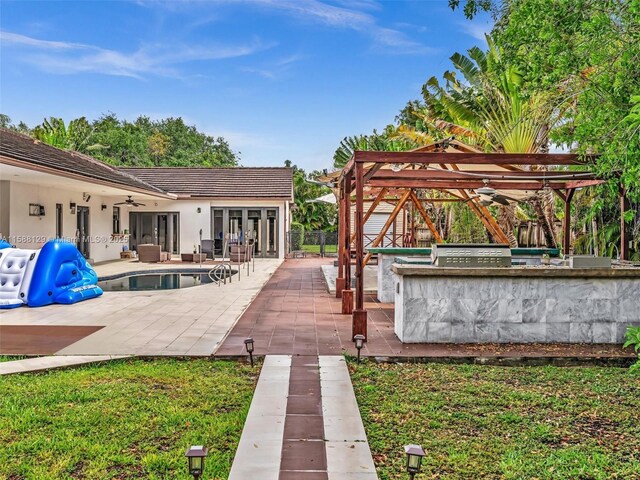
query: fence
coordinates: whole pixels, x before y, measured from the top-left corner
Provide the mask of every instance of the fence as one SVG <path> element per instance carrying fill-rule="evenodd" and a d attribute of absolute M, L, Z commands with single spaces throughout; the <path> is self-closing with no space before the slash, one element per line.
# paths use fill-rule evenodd
<path fill-rule="evenodd" d="M 287 232 L 287 253 L 289 256 L 308 255 L 316 255 L 321 257 L 330 256 L 337 256 L 337 249 L 338 239 L 337 232 L 311 231 L 299 231 L 295 230 Z"/>

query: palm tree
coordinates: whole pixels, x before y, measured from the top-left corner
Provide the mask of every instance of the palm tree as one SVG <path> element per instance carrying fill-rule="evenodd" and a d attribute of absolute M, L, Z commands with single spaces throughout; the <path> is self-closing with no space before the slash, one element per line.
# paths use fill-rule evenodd
<path fill-rule="evenodd" d="M 33 137 L 43 142 L 61 149 L 85 153 L 105 147 L 101 145 L 91 143 L 94 130 L 84 116 L 69 122 L 68 127 L 62 118 L 50 117 L 49 119 L 45 119 L 42 124 L 35 127 L 32 132 Z"/>
<path fill-rule="evenodd" d="M 537 153 L 548 144 L 548 130 L 555 122 L 552 98 L 547 94 L 534 93 L 527 96 L 523 91 L 524 77 L 516 68 L 503 62 L 499 51 L 488 35 L 488 53 L 475 46 L 468 51 L 468 56 L 456 53 L 450 57 L 456 71 L 448 71 L 443 74 L 444 85 L 435 77 L 430 78 L 423 87 L 425 110 L 413 113 L 423 121 L 415 127 L 397 128 L 397 135 L 418 140 L 416 133 L 420 129 L 435 136 L 454 134 L 465 142 L 478 146 L 486 151 L 510 153 Z M 544 208 L 555 203 L 551 192 L 543 192 L 532 199 L 531 204 L 543 228 L 548 246 L 556 246 L 553 224 Z M 498 220 L 511 243 L 518 244 L 512 229 L 516 222 L 515 207 L 500 207 Z"/>

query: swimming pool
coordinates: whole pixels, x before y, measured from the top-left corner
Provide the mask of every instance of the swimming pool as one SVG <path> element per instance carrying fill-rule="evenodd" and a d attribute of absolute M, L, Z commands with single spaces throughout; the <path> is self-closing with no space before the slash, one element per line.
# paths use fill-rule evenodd
<path fill-rule="evenodd" d="M 101 278 L 97 284 L 105 291 L 144 291 L 167 290 L 186 288 L 202 285 L 210 284 L 214 282 L 207 273 L 200 270 L 191 271 L 177 270 L 175 271 L 133 272 L 123 275 Z M 234 269 L 231 274 L 237 273 Z"/>

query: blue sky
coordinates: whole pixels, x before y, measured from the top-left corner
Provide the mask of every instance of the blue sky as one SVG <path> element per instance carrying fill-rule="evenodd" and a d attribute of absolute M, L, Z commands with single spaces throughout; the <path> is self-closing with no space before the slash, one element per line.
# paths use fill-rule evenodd
<path fill-rule="evenodd" d="M 131 121 L 141 114 L 156 118 L 179 116 L 209 134 L 226 136 L 234 150 L 241 152 L 242 166 L 280 166 L 287 158 L 308 170 L 329 168 L 334 151 L 342 137 L 384 128 L 408 100 L 419 97 L 421 85 L 432 75 L 438 75 L 450 68 L 449 55 L 485 43 L 481 34 L 491 28 L 487 16 L 470 22 L 459 11 L 451 12 L 445 0 L 401 1 L 349 0 L 321 0 L 104 1 L 2 1 L 1 25 L 0 110 L 16 122 L 22 120 L 33 126 L 49 115 L 69 120 L 83 115 L 92 120 L 109 111 Z"/>

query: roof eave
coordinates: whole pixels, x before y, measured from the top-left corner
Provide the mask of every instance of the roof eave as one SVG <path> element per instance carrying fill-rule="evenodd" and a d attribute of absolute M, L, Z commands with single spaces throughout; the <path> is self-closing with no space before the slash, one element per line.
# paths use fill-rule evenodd
<path fill-rule="evenodd" d="M 98 185 L 111 187 L 152 196 L 159 198 L 170 199 L 177 199 L 176 195 L 171 193 L 145 189 L 128 185 L 94 178 L 83 175 L 31 163 L 5 156 L 0 154 L 0 163 L 2 163 L 24 169 L 52 175 L 86 182 Z"/>

